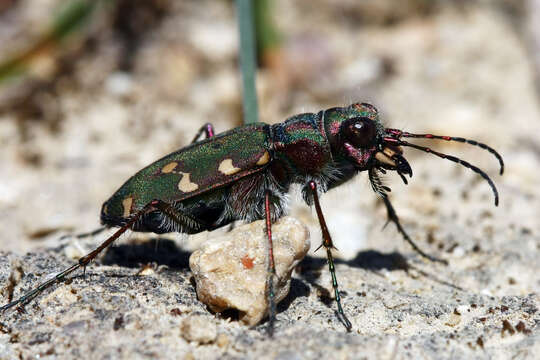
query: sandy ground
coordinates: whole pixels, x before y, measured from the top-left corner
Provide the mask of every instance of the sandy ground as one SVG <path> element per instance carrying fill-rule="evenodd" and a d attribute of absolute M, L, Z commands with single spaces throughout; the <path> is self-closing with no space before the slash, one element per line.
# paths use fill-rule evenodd
<path fill-rule="evenodd" d="M 497 161 L 481 149 L 460 144 L 428 143 L 440 150 L 461 156 L 484 169 L 496 182 L 502 200 L 496 208 L 488 185 L 469 170 L 412 149 L 405 152 L 415 174 L 408 187 L 396 176 L 386 176 L 395 206 L 406 229 L 424 250 L 450 261 L 448 267 L 422 261 L 402 239 L 392 224 L 382 231 L 386 212 L 371 190 L 365 175 L 323 196 L 322 205 L 337 247 L 337 271 L 345 309 L 354 327 L 348 334 L 335 317 L 331 281 L 322 252 L 311 253 L 294 272 L 291 293 L 280 305 L 274 338 L 267 337 L 264 323 L 254 328 L 243 327 L 232 315 L 216 316 L 197 300 L 188 265 L 189 253 L 213 234 L 159 236 L 130 233 L 87 270 L 86 279 L 79 274 L 68 284 L 52 288 L 29 305 L 26 313 L 7 312 L 0 319 L 0 358 L 56 357 L 61 358 L 321 358 L 440 358 L 534 359 L 540 351 L 540 261 L 539 185 L 540 147 L 536 138 L 540 130 L 540 109 L 529 43 L 507 8 L 481 2 L 425 8 L 410 0 L 400 12 L 391 8 L 364 8 L 353 1 L 319 1 L 276 2 L 274 20 L 285 38 L 281 51 L 257 77 L 262 122 L 277 123 L 296 113 L 368 100 L 380 108 L 384 124 L 410 131 L 469 137 L 489 144 L 502 153 L 507 166 L 504 176 L 499 178 Z M 237 67 L 237 44 L 234 12 L 229 3 L 212 1 L 154 2 L 145 10 L 147 25 L 137 32 L 137 47 L 126 47 L 128 32 L 107 9 L 60 52 L 34 66 L 35 80 L 15 81 L 0 88 L 0 249 L 0 280 L 3 302 L 31 288 L 37 281 L 73 263 L 74 259 L 95 247 L 107 234 L 85 239 L 58 239 L 63 234 L 96 229 L 100 205 L 134 172 L 163 155 L 188 143 L 200 125 L 210 120 L 219 132 L 241 124 L 241 103 Z M 31 6 L 21 0 L 14 8 L 0 14 L 1 55 L 34 40 L 44 22 L 53 12 L 54 0 Z M 321 238 L 315 214 L 293 197 L 292 214 L 310 227 L 313 251 Z M 158 262 L 156 270 L 137 275 L 142 264 Z"/>

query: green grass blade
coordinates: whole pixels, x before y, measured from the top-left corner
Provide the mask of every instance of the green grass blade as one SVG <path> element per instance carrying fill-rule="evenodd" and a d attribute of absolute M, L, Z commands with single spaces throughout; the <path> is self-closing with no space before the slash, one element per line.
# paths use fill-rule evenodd
<path fill-rule="evenodd" d="M 252 123 L 258 121 L 258 108 L 256 88 L 255 84 L 256 70 L 255 39 L 254 32 L 253 17 L 252 0 L 236 0 L 236 4 L 239 28 L 240 42 L 240 63 L 242 76 L 243 90 L 243 101 L 244 123 Z"/>

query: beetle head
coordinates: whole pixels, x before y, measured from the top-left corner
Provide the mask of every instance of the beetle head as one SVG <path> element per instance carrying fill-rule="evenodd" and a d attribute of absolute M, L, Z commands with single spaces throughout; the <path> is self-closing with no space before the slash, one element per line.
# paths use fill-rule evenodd
<path fill-rule="evenodd" d="M 325 126 L 334 156 L 343 158 L 351 162 L 360 171 L 378 168 L 397 171 L 401 175 L 407 175 L 412 176 L 412 170 L 409 164 L 403 156 L 403 151 L 401 147 L 386 141 L 386 130 L 379 120 L 378 111 L 373 105 L 365 103 L 357 103 L 345 108 L 328 109 L 325 113 Z"/>
<path fill-rule="evenodd" d="M 487 181 L 493 191 L 495 199 L 495 205 L 498 205 L 498 192 L 493 182 L 486 173 L 477 167 L 457 157 L 439 152 L 426 147 L 407 142 L 403 138 L 418 138 L 451 141 L 465 143 L 476 146 L 488 151 L 496 157 L 500 165 L 500 172 L 502 176 L 504 169 L 504 164 L 501 156 L 492 148 L 482 143 L 472 140 L 459 137 L 444 136 L 429 134 L 414 134 L 396 129 L 386 128 L 380 123 L 377 109 L 372 105 L 365 103 L 357 103 L 345 108 L 335 108 L 327 110 L 323 113 L 325 130 L 335 159 L 349 161 L 359 171 L 368 170 L 372 171 L 377 170 L 384 172 L 388 170 L 396 171 L 407 185 L 406 175 L 412 176 L 412 169 L 403 155 L 403 147 L 411 147 L 457 163 L 477 173 Z"/>

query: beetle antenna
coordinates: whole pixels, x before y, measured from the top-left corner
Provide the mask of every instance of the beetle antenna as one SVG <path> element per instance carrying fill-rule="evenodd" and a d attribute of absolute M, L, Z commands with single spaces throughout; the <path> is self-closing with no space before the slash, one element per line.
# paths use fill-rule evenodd
<path fill-rule="evenodd" d="M 433 139 L 465 143 L 480 147 L 481 148 L 488 151 L 496 157 L 500 165 L 500 175 L 502 175 L 504 171 L 504 162 L 501 155 L 495 150 L 489 146 L 483 143 L 481 143 L 475 140 L 458 137 L 444 136 L 429 134 L 417 134 L 406 132 L 396 129 L 386 129 L 387 133 L 398 137 L 415 138 Z"/>
<path fill-rule="evenodd" d="M 468 162 L 454 156 L 438 152 L 430 148 L 410 143 L 409 142 L 389 137 L 385 137 L 384 141 L 400 146 L 410 147 L 429 153 L 433 154 L 441 158 L 449 160 L 459 164 L 465 167 L 470 169 L 481 176 L 487 181 L 491 188 L 494 194 L 495 200 L 495 206 L 498 206 L 499 198 L 498 192 L 493 182 L 487 174 L 483 171 L 477 167 L 473 165 Z"/>

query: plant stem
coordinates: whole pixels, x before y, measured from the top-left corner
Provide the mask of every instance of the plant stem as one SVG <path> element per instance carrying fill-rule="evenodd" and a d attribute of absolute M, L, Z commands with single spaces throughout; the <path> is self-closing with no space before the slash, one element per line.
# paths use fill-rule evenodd
<path fill-rule="evenodd" d="M 256 69 L 255 42 L 253 19 L 252 0 L 236 0 L 236 6 L 239 26 L 240 48 L 240 60 L 243 88 L 243 101 L 244 123 L 252 123 L 258 121 L 258 111 L 257 96 L 255 84 Z"/>

